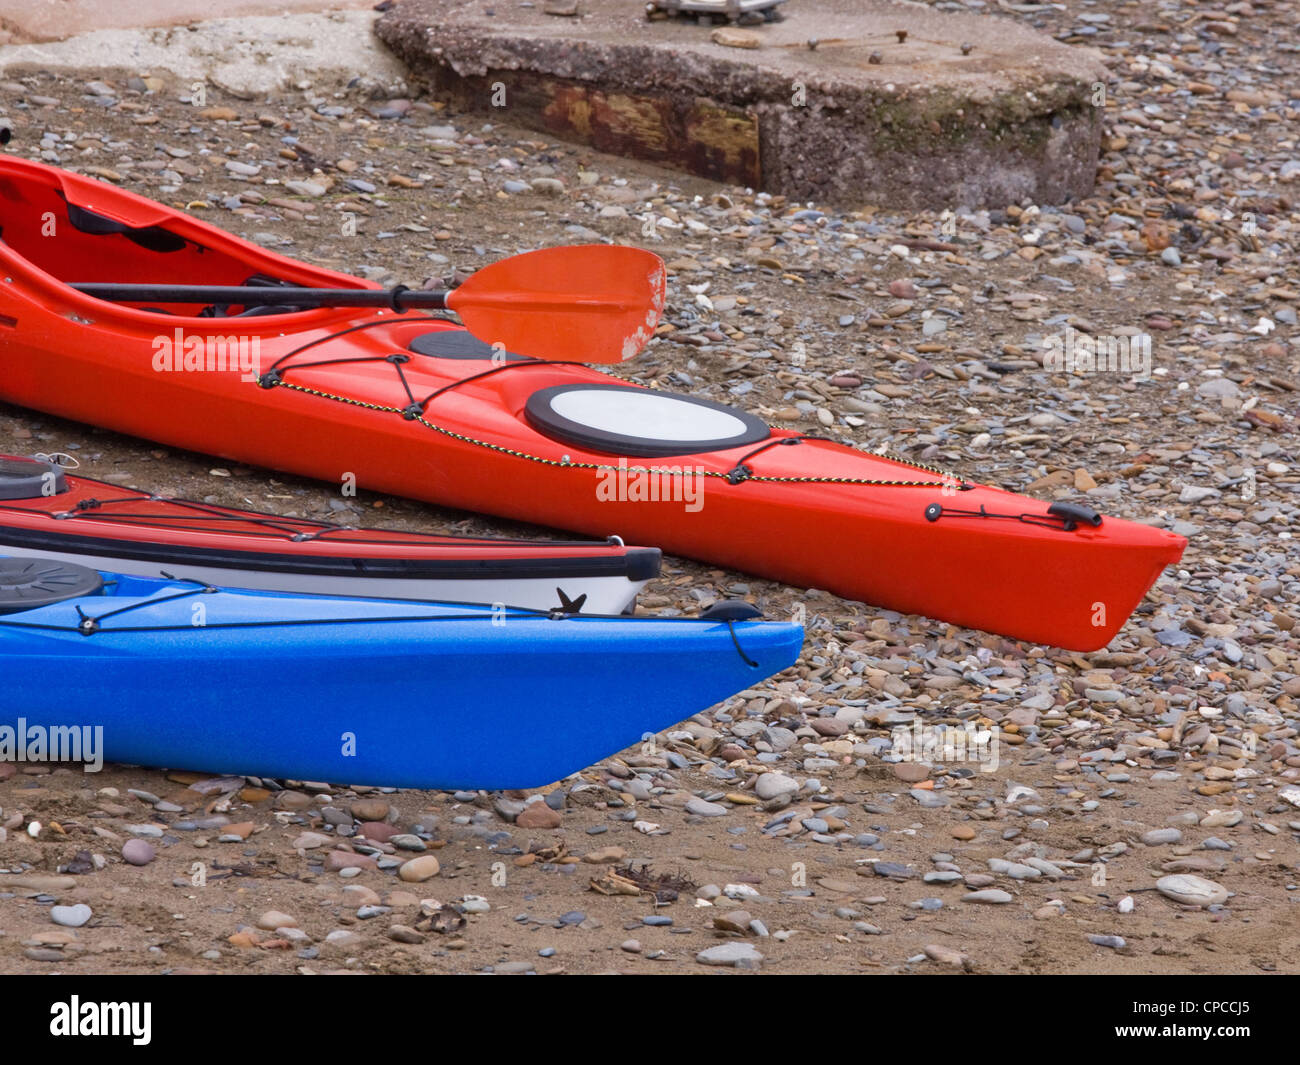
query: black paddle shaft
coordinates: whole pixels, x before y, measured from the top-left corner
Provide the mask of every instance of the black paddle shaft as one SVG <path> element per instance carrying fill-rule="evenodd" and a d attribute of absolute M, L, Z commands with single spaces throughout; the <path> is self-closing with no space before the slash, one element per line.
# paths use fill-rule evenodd
<path fill-rule="evenodd" d="M 307 287 L 269 286 L 264 287 L 99 283 L 80 283 L 69 286 L 78 292 L 110 302 L 187 303 L 251 306 L 283 305 L 327 307 L 376 307 L 391 308 L 399 312 L 415 308 L 446 309 L 447 291 L 413 290 L 400 285 L 393 289 L 331 289 Z"/>

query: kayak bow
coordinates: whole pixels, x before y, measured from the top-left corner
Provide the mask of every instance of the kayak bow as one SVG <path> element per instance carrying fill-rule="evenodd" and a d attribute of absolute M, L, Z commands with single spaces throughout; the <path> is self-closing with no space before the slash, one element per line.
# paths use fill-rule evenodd
<path fill-rule="evenodd" d="M 592 617 L 479 606 L 222 590 L 197 582 L 138 578 L 37 559 L 0 559 L 0 759 L 19 729 L 69 739 L 74 729 L 102 728 L 99 756 L 108 761 L 305 780 L 401 787 L 491 789 L 532 788 L 560 779 L 744 690 L 796 662 L 803 637 L 798 625 L 731 618 L 661 619 Z M 46 755 L 81 758 L 86 753 L 61 750 Z"/>

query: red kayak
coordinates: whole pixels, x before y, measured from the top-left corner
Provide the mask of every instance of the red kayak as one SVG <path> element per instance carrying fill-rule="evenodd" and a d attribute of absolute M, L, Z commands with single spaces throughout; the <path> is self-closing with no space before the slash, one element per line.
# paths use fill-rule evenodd
<path fill-rule="evenodd" d="M 1187 541 L 1172 532 L 975 484 L 939 470 L 767 426 L 746 412 L 703 400 L 630 386 L 588 367 L 496 351 L 447 320 L 395 310 L 300 307 L 263 291 L 279 285 L 374 291 L 368 282 L 277 256 L 173 209 L 54 167 L 0 157 L 0 267 L 0 399 L 180 447 L 336 482 L 349 473 L 368 489 L 600 535 L 611 529 L 683 555 L 884 607 L 1041 643 L 1088 651 L 1107 645 L 1166 566 L 1179 560 Z M 238 286 L 258 293 L 246 305 L 227 295 L 221 303 L 111 303 L 72 288 L 87 283 Z M 41 233 L 47 218 L 55 219 L 57 236 Z"/>
<path fill-rule="evenodd" d="M 641 588 L 660 571 L 660 550 L 624 547 L 617 537 L 603 543 L 447 536 L 356 528 L 162 497 L 68 474 L 60 467 L 41 461 L 0 455 L 0 555 L 70 562 L 95 569 L 153 577 L 168 576 L 245 589 L 338 596 L 482 603 L 593 614 L 619 614 L 629 609 Z"/>

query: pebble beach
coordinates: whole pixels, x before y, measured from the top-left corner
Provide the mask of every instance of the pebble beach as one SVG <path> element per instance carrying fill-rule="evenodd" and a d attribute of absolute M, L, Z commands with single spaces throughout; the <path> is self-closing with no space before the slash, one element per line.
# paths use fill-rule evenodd
<path fill-rule="evenodd" d="M 669 297 L 655 342 L 612 376 L 738 406 L 775 424 L 897 454 L 1040 499 L 1072 500 L 1184 535 L 1190 542 L 1107 649 L 1086 654 L 1027 644 L 668 556 L 637 612 L 694 616 L 722 599 L 746 599 L 773 619 L 803 619 L 808 639 L 796 668 L 548 788 L 526 793 L 396 791 L 341 782 L 228 777 L 206 767 L 82 767 L 0 762 L 0 970 L 11 973 L 779 973 L 1244 974 L 1300 972 L 1300 684 L 1297 397 L 1300 380 L 1300 52 L 1295 1 L 1098 3 L 931 5 L 1019 19 L 1064 42 L 1097 49 L 1109 70 L 1102 151 L 1094 193 L 1069 204 L 898 214 L 883 206 L 798 203 L 553 141 L 495 114 L 460 113 L 389 77 L 321 78 L 243 97 L 209 87 L 200 106 L 187 83 L 163 70 L 106 65 L 71 76 L 27 66 L 0 73 L 0 121 L 14 130 L 7 152 L 70 168 L 183 209 L 267 248 L 386 284 L 439 287 L 519 250 L 562 244 L 614 242 L 648 247 L 668 263 Z M 159 493 L 356 525 L 488 535 L 551 535 L 555 532 L 251 469 L 0 404 L 0 453 L 71 455 L 83 475 Z M 1054 336 L 1148 352 L 1140 363 L 1063 372 L 1049 360 Z M 908 745 L 936 735 L 986 746 L 911 758 Z"/>

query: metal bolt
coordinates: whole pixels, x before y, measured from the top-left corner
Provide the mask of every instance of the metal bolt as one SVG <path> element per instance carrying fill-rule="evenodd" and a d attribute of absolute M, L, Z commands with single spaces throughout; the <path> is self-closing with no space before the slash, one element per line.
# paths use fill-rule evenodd
<path fill-rule="evenodd" d="M 908 34 L 908 30 L 899 30 L 895 31 L 899 44 L 905 43 Z"/>
<path fill-rule="evenodd" d="M 883 57 L 879 51 L 874 51 L 869 56 L 867 61 L 871 64 L 880 64 Z"/>
<path fill-rule="evenodd" d="M 963 43 L 960 47 L 961 55 L 969 55 L 973 49 L 973 45 L 969 43 Z"/>

